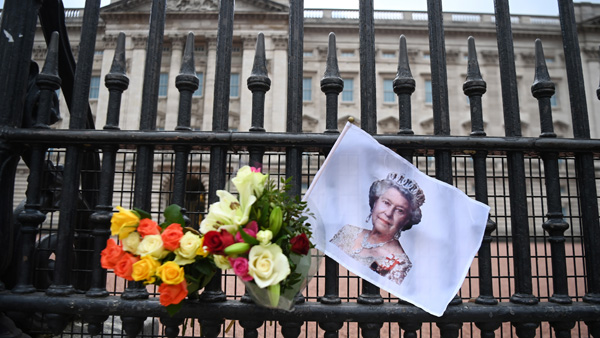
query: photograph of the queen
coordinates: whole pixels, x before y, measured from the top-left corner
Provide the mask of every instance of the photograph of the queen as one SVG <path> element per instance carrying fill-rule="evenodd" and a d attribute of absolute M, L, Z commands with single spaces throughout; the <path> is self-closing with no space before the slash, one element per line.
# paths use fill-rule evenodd
<path fill-rule="evenodd" d="M 399 242 L 401 234 L 421 222 L 422 215 L 420 207 L 425 203 L 425 196 L 422 190 L 414 180 L 392 172 L 382 179 L 374 181 L 369 188 L 368 201 L 370 209 L 370 213 L 365 220 L 371 223 L 371 230 L 349 224 L 345 225 L 336 233 L 330 241 L 353 259 L 381 275 L 400 285 L 413 265 Z"/>

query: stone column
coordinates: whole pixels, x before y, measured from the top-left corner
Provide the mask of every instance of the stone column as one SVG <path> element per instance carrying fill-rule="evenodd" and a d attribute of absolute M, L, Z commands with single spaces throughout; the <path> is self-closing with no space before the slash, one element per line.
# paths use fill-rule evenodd
<path fill-rule="evenodd" d="M 179 92 L 175 84 L 176 78 L 180 71 L 182 58 L 182 51 L 187 37 L 176 34 L 167 38 L 171 43 L 171 54 L 168 85 L 167 98 L 165 117 L 165 130 L 174 130 L 177 125 L 177 121 L 179 102 Z"/>
<path fill-rule="evenodd" d="M 110 70 L 114 56 L 117 40 L 117 35 L 105 35 L 103 38 L 104 46 L 102 60 L 100 79 L 100 89 L 97 104 L 95 123 L 96 129 L 102 129 L 106 123 L 107 108 L 108 108 L 109 91 L 105 85 L 105 76 Z"/>
<path fill-rule="evenodd" d="M 268 99 L 265 104 L 266 107 L 270 107 L 270 111 L 265 112 L 265 130 L 273 132 L 286 132 L 287 98 L 287 65 L 288 61 L 287 54 L 287 36 L 282 35 L 271 37 L 273 51 L 272 66 L 272 75 L 271 95 L 267 95 L 267 98 L 273 98 L 270 100 Z"/>
<path fill-rule="evenodd" d="M 208 49 L 207 54 L 207 65 L 205 75 L 204 102 L 202 130 L 207 131 L 212 131 L 212 125 L 214 97 L 214 92 L 216 69 L 216 54 L 217 42 L 216 35 L 206 37 Z"/>
<path fill-rule="evenodd" d="M 125 114 L 121 115 L 123 123 L 120 123 L 121 129 L 128 130 L 139 130 L 140 126 L 140 120 L 142 97 L 146 51 L 147 37 L 141 35 L 131 36 L 131 45 L 133 49 L 126 53 L 131 56 L 127 58 L 127 68 L 129 71 L 130 82 L 128 90 L 124 92 L 122 107 L 125 107 Z"/>
<path fill-rule="evenodd" d="M 257 37 L 252 35 L 243 36 L 242 66 L 240 84 L 240 114 L 239 131 L 247 131 L 251 128 L 252 110 L 252 93 L 247 86 L 247 79 L 250 77 L 252 70 L 255 52 Z"/>

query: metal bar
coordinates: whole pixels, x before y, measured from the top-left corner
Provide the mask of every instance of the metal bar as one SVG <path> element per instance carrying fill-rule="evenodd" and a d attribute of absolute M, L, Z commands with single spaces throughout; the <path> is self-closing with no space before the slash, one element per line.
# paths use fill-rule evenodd
<path fill-rule="evenodd" d="M 411 113 L 411 95 L 415 90 L 416 84 L 411 72 L 409 62 L 405 35 L 401 35 L 399 42 L 399 57 L 397 73 L 395 78 L 393 81 L 393 91 L 397 94 L 399 103 L 399 129 L 398 134 L 403 135 L 413 135 Z"/>
<path fill-rule="evenodd" d="M 231 49 L 233 38 L 234 4 L 234 0 L 221 0 L 219 10 L 217 44 L 216 59 L 216 74 L 213 111 L 213 120 L 212 127 L 213 131 L 224 131 L 228 130 L 228 119 L 230 87 Z M 227 148 L 222 146 L 211 147 L 210 166 L 209 197 L 208 201 L 210 205 L 218 201 L 216 191 L 223 188 L 226 182 L 227 154 Z M 217 271 L 200 296 L 200 299 L 206 302 L 220 302 L 225 300 L 225 295 L 221 288 L 221 272 Z M 222 321 L 202 321 L 202 326 L 207 328 L 209 332 L 219 333 Z"/>
<path fill-rule="evenodd" d="M 288 81 L 287 104 L 287 115 L 286 132 L 302 132 L 302 114 L 303 110 L 302 95 L 303 67 L 304 17 L 304 0 L 290 0 L 289 7 L 289 15 L 288 62 Z M 302 149 L 295 147 L 286 148 L 285 168 L 286 166 L 286 178 L 290 180 L 291 189 L 288 191 L 288 195 L 300 198 L 302 182 Z M 295 319 L 279 322 L 283 337 L 297 337 L 300 333 L 300 329 L 303 323 Z M 296 296 L 296 303 L 304 302 L 304 298 L 300 292 Z"/>
<path fill-rule="evenodd" d="M 11 38 L 0 39 L 0 99 L 5 104 L 0 105 L 0 126 L 20 126 L 22 121 L 22 114 L 25 101 L 24 99 L 28 81 L 28 74 L 30 69 L 31 57 L 35 36 L 37 19 L 37 13 L 41 3 L 34 0 L 25 1 L 7 0 L 4 4 L 4 8 L 2 12 L 2 17 L 0 21 L 2 32 L 6 32 Z"/>
<path fill-rule="evenodd" d="M 173 318 L 244 319 L 251 313 L 254 317 L 269 320 L 289 320 L 318 321 L 324 318 L 339 321 L 380 321 L 393 322 L 401 318 L 412 321 L 433 322 L 443 322 L 448 323 L 458 321 L 489 322 L 501 321 L 505 322 L 550 321 L 570 319 L 581 321 L 596 321 L 600 313 L 600 305 L 583 302 L 576 302 L 567 306 L 543 301 L 534 306 L 525 306 L 508 302 L 503 302 L 493 306 L 466 303 L 448 308 L 442 317 L 436 317 L 412 305 L 402 305 L 395 303 L 387 303 L 380 305 L 367 305 L 345 302 L 339 305 L 331 306 L 313 302 L 297 304 L 294 311 L 279 311 L 256 305 L 230 300 L 208 306 L 202 302 L 184 301 L 181 309 Z M 22 311 L 45 312 L 49 311 L 67 314 L 79 314 L 82 308 L 88 313 L 100 313 L 110 315 L 128 314 L 149 317 L 168 315 L 166 309 L 156 300 L 123 300 L 116 296 L 93 299 L 77 294 L 67 297 L 47 297 L 43 293 L 38 292 L 30 294 L 22 295 L 7 293 L 0 294 L 0 311 L 13 310 L 18 308 Z"/>
<path fill-rule="evenodd" d="M 268 76 L 266 65 L 266 58 L 264 38 L 264 34 L 260 32 L 257 39 L 253 67 L 250 77 L 247 80 L 247 86 L 252 92 L 252 119 L 250 132 L 264 132 L 265 95 L 270 89 L 271 81 Z M 258 168 L 262 168 L 264 149 L 263 147 L 249 147 L 250 155 L 250 165 Z"/>
<path fill-rule="evenodd" d="M 194 34 L 190 32 L 187 37 L 186 43 L 179 75 L 176 78 L 176 86 L 180 92 L 177 127 L 174 129 L 182 131 L 191 131 L 190 123 L 191 117 L 192 95 L 198 89 L 199 81 L 195 71 L 194 52 Z M 182 212 L 185 213 L 186 180 L 187 174 L 188 159 L 190 146 L 177 146 L 175 149 L 175 164 L 173 182 L 173 193 L 171 203 L 176 204 L 182 207 Z"/>
<path fill-rule="evenodd" d="M 303 68 L 303 38 L 304 24 L 303 20 L 304 4 L 304 0 L 290 0 L 289 25 L 288 52 L 288 79 L 287 118 L 286 131 L 290 133 L 302 131 L 302 90 Z M 291 196 L 300 196 L 301 192 L 302 158 L 302 148 L 291 147 L 286 150 L 286 178 L 291 179 L 291 188 L 289 192 Z"/>
<path fill-rule="evenodd" d="M 585 300 L 596 303 L 600 303 L 600 245 L 600 227 L 595 174 L 592 155 L 588 153 L 577 153 L 576 158 L 576 166 L 579 190 L 585 249 L 586 254 L 587 286 Z M 579 43 L 572 0 L 558 0 L 561 27 L 570 99 L 573 130 L 574 137 L 580 139 L 590 139 L 589 123 L 582 69 Z"/>
<path fill-rule="evenodd" d="M 77 221 L 77 202 L 79 190 L 81 162 L 82 158 L 80 146 L 71 145 L 66 149 L 64 175 L 70 179 L 63 181 L 61 197 L 58 237 L 59 244 L 55 252 L 56 256 L 53 284 L 48 288 L 47 294 L 57 296 L 64 296 L 70 294 L 74 291 L 70 277 L 73 259 L 73 247 L 75 228 Z M 78 64 L 75 73 L 75 83 L 69 127 L 70 130 L 86 128 L 89 88 L 99 14 L 100 0 L 87 0 L 86 2 L 82 28 L 80 50 Z"/>
<path fill-rule="evenodd" d="M 401 34 L 399 42 L 399 56 L 397 72 L 395 79 L 393 81 L 393 89 L 398 98 L 399 118 L 399 128 L 398 135 L 414 135 L 412 128 L 412 116 L 411 96 L 416 87 L 416 83 L 412 76 L 409 64 L 408 53 L 405 36 Z M 411 163 L 413 158 L 413 150 L 409 149 L 397 149 L 398 153 Z"/>
<path fill-rule="evenodd" d="M 5 128 L 0 128 L 0 137 L 9 142 L 19 144 L 32 143 L 51 144 L 56 147 L 85 143 L 86 145 L 99 147 L 104 144 L 130 145 L 151 144 L 173 145 L 178 144 L 190 144 L 198 146 L 209 146 L 218 145 L 230 148 L 238 148 L 247 146 L 260 145 L 274 149 L 290 147 L 297 147 L 313 149 L 333 146 L 338 136 L 334 134 L 268 133 L 229 132 L 193 132 L 159 131 L 153 132 L 131 131 L 38 130 Z M 436 137 L 416 135 L 408 137 L 397 135 L 373 135 L 379 143 L 391 148 L 430 149 L 438 148 L 458 151 L 485 150 L 491 150 L 499 152 L 510 151 L 520 151 L 534 154 L 539 152 L 552 150 L 569 153 L 582 152 L 590 152 L 599 153 L 600 145 L 600 140 L 590 139 L 534 138 L 530 137 L 512 138 L 496 137 L 440 136 Z"/>
<path fill-rule="evenodd" d="M 529 229 L 523 156 L 523 152 L 509 152 L 508 157 L 509 185 L 510 197 L 511 227 L 514 257 L 515 277 L 515 294 L 511 296 L 511 301 L 520 304 L 535 304 L 539 301 L 532 294 Z M 495 7 L 497 37 L 500 65 L 501 82 L 505 129 L 506 136 L 521 137 L 521 132 L 517 86 L 511 25 L 509 8 L 507 0 L 496 0 Z"/>
<path fill-rule="evenodd" d="M 324 75 L 320 82 L 321 91 L 326 94 L 326 133 L 339 133 L 338 126 L 338 101 L 339 93 L 343 91 L 344 84 L 339 72 L 335 33 L 329 33 L 328 48 L 326 67 Z"/>
<path fill-rule="evenodd" d="M 140 125 L 140 130 L 145 131 L 151 131 L 156 129 L 157 104 L 160 76 L 160 70 L 162 55 L 162 49 L 164 33 L 164 26 L 166 15 L 166 0 L 153 0 L 150 18 L 150 28 L 147 41 L 146 60 L 145 67 L 144 82 L 142 92 L 142 99 Z M 149 210 L 151 203 L 152 173 L 154 151 L 152 145 L 144 145 L 139 147 L 136 166 L 136 170 L 134 194 L 134 206 L 143 210 Z"/>
<path fill-rule="evenodd" d="M 485 137 L 482 109 L 482 97 L 485 92 L 487 86 L 481 75 L 475 45 L 475 41 L 473 37 L 468 37 L 468 63 L 466 80 L 463 85 L 463 93 L 468 96 L 470 104 L 471 128 L 471 135 L 475 137 Z M 479 279 L 480 294 L 475 301 L 480 304 L 495 305 L 498 301 L 493 297 L 490 242 L 491 244 L 491 233 L 496 229 L 496 225 L 489 217 L 485 233 L 478 255 Z M 487 175 L 487 167 L 486 163 L 487 151 L 478 151 L 473 156 L 473 163 L 475 182 L 475 195 L 477 200 L 487 205 L 488 204 Z"/>
<path fill-rule="evenodd" d="M 560 178 L 558 164 L 558 154 L 554 152 L 542 153 L 544 164 L 545 183 L 547 194 L 547 202 L 548 208 L 547 219 L 543 224 L 543 228 L 548 232 L 552 258 L 552 277 L 554 294 L 550 297 L 550 301 L 563 304 L 568 304 L 572 302 L 568 294 L 567 273 L 564 242 L 565 242 L 564 232 L 568 229 L 569 225 L 564 219 L 561 203 Z M 549 75 L 544 56 L 541 40 L 536 38 L 535 47 L 536 67 L 534 81 L 531 87 L 532 94 L 538 101 L 541 130 L 541 137 L 556 137 L 553 128 L 550 99 L 555 93 L 555 87 Z"/>
<path fill-rule="evenodd" d="M 69 122 L 69 129 L 82 129 L 86 127 L 87 112 L 89 105 L 88 101 L 95 46 L 99 16 L 100 0 L 86 0 L 79 47 L 77 66 L 75 70 L 74 84 L 71 111 Z"/>
<path fill-rule="evenodd" d="M 377 134 L 377 128 L 376 80 L 375 61 L 375 40 L 374 9 L 373 0 L 365 0 L 359 2 L 359 37 L 360 45 L 359 49 L 360 59 L 360 79 L 361 101 L 361 128 L 370 134 Z"/>
<path fill-rule="evenodd" d="M 90 221 L 93 225 L 94 247 L 94 252 L 92 272 L 92 284 L 86 295 L 90 297 L 104 297 L 109 295 L 106 289 L 106 271 L 100 266 L 100 253 L 106 245 L 106 242 L 110 235 L 110 222 L 113 208 L 112 203 L 117 147 L 114 145 L 106 145 L 103 149 L 102 169 L 100 175 L 100 186 L 104 188 L 99 189 L 98 204 L 95 208 L 95 212 L 90 216 Z M 107 110 L 107 118 L 104 129 L 113 130 L 119 130 L 118 125 L 122 93 L 128 86 L 129 81 L 125 73 L 126 66 L 125 51 L 125 34 L 121 32 L 117 39 L 117 44 L 110 71 L 105 77 L 105 84 L 109 90 L 109 102 Z"/>
<path fill-rule="evenodd" d="M 373 0 L 359 1 L 359 37 L 360 45 L 359 50 L 361 67 L 360 68 L 361 108 L 361 128 L 372 135 L 377 133 L 377 124 L 375 78 L 375 45 L 374 22 L 374 9 Z M 378 287 L 363 279 L 362 282 L 362 292 L 359 296 L 357 302 L 363 304 L 382 304 L 383 300 Z M 365 322 L 359 323 L 363 337 L 377 336 L 383 323 L 370 323 Z"/>
<path fill-rule="evenodd" d="M 445 135 L 450 135 L 450 129 L 447 74 L 446 65 L 446 58 L 442 4 L 441 0 L 428 0 L 427 5 L 429 36 L 431 78 L 433 97 L 432 96 L 434 133 L 436 136 Z M 447 150 L 437 149 L 435 152 L 435 175 L 437 179 L 452 185 L 452 156 L 451 152 Z M 442 337 L 454 336 L 461 326 L 461 323 L 448 323 L 444 324 L 438 324 Z M 463 302 L 457 294 L 455 297 L 450 301 L 449 305 L 454 306 Z"/>
<path fill-rule="evenodd" d="M 21 231 L 22 241 L 20 263 L 18 267 L 17 281 L 15 287 L 11 290 L 15 293 L 28 293 L 36 290 L 32 282 L 34 271 L 34 252 L 36 237 L 38 233 L 38 229 L 47 217 L 41 211 L 41 193 L 45 153 L 48 147 L 33 144 L 29 157 L 28 164 L 30 172 L 26 194 L 26 203 L 21 213 L 16 216 L 21 225 Z M 60 88 L 60 79 L 58 75 L 58 33 L 54 32 L 52 36 L 43 70 L 37 77 L 36 83 L 40 90 L 40 100 L 36 114 L 35 128 L 48 128 L 52 98 L 56 90 Z"/>

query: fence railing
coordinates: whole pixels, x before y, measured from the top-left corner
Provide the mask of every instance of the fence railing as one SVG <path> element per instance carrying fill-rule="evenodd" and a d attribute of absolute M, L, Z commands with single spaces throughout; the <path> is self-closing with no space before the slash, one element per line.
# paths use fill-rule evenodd
<path fill-rule="evenodd" d="M 111 93 L 104 128 L 96 131 L 87 102 L 100 6 L 90 1 L 83 12 L 82 37 L 76 66 L 69 58 L 64 23 L 56 19 L 58 4 L 45 0 L 40 10 L 35 2 L 8 0 L 11 9 L 2 13 L 2 31 L 23 33 L 19 40 L 0 39 L 0 187 L 0 233 L 5 242 L 0 257 L 0 312 L 28 333 L 113 334 L 168 336 L 276 336 L 279 329 L 284 337 L 313 336 L 352 336 L 375 337 L 386 335 L 458 337 L 459 333 L 527 337 L 542 335 L 600 337 L 600 232 L 597 195 L 600 140 L 591 139 L 577 34 L 571 1 L 559 1 L 573 123 L 574 139 L 559 139 L 554 135 L 550 100 L 555 88 L 547 72 L 541 41 L 536 42 L 536 77 L 531 91 L 539 103 L 541 134 L 539 138 L 524 138 L 521 134 L 511 23 L 507 0 L 494 2 L 506 137 L 486 137 L 481 108 L 487 86 L 480 73 L 474 39 L 470 38 L 467 77 L 463 87 L 471 108 L 471 135 L 464 137 L 450 135 L 444 29 L 447 14 L 461 23 L 481 20 L 479 16 L 442 13 L 440 0 L 428 1 L 428 12 L 390 17 L 428 21 L 433 100 L 434 136 L 413 135 L 411 116 L 411 96 L 415 90 L 405 38 L 400 38 L 398 72 L 392 86 L 398 98 L 399 124 L 398 135 L 376 135 L 374 20 L 389 17 L 373 10 L 373 1 L 361 1 L 360 11 L 304 11 L 301 1 L 289 1 L 287 128 L 283 134 L 264 131 L 264 101 L 270 88 L 263 37 L 258 35 L 253 72 L 247 82 L 252 94 L 252 126 L 248 132 L 228 132 L 229 94 L 234 8 L 233 0 L 222 0 L 219 9 L 214 105 L 212 130 L 190 130 L 191 98 L 198 85 L 194 72 L 194 34 L 188 36 L 181 69 L 176 81 L 180 94 L 177 127 L 172 131 L 156 131 L 158 86 L 166 15 L 166 0 L 152 0 L 139 131 L 119 130 L 121 94 L 127 89 L 125 34 L 119 36 L 112 66 L 104 81 Z M 492 208 L 482 245 L 463 286 L 442 317 L 436 317 L 406 303 L 347 272 L 327 257 L 293 312 L 266 309 L 245 301 L 243 285 L 228 273 L 218 273 L 197 298 L 185 300 L 178 314 L 170 317 L 156 299 L 156 290 L 134 282 L 124 283 L 100 267 L 100 254 L 110 233 L 110 218 L 115 204 L 148 210 L 159 218 L 161 208 L 173 202 L 186 207 L 189 219 L 199 220 L 241 163 L 259 164 L 274 177 L 292 178 L 293 194 L 302 195 L 337 138 L 338 96 L 344 87 L 337 66 L 335 35 L 329 35 L 329 56 L 320 86 L 327 98 L 325 134 L 302 134 L 303 22 L 308 12 L 315 18 L 320 14 L 359 20 L 360 30 L 361 127 L 431 176 L 455 186 Z M 38 12 L 49 45 L 43 71 L 28 78 Z M 71 110 L 69 130 L 52 130 L 53 95 L 61 85 Z M 25 203 L 13 211 L 13 192 L 20 179 L 15 175 L 20 158 L 29 170 Z"/>

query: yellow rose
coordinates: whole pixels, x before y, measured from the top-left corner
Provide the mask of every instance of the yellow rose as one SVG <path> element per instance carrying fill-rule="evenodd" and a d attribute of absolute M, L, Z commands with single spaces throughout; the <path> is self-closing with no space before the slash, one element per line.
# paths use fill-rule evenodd
<path fill-rule="evenodd" d="M 188 264 L 193 263 L 197 254 L 198 249 L 202 246 L 202 241 L 199 236 L 190 231 L 188 231 L 181 237 L 180 242 L 180 246 L 174 251 L 176 255 L 174 262 L 182 266 Z"/>
<path fill-rule="evenodd" d="M 141 236 L 136 232 L 131 232 L 126 238 L 122 240 L 123 250 L 135 254 L 139 245 L 141 241 Z"/>
<path fill-rule="evenodd" d="M 287 277 L 291 272 L 287 257 L 282 252 L 281 248 L 275 244 L 265 245 L 267 246 L 259 245 L 253 246 L 249 253 L 249 269 L 248 274 L 252 276 L 257 285 L 261 288 L 265 288 L 269 286 L 277 284 Z"/>
<path fill-rule="evenodd" d="M 117 206 L 118 213 L 113 214 L 111 221 L 111 235 L 119 235 L 119 239 L 122 240 L 127 237 L 130 233 L 134 231 L 139 223 L 139 219 L 137 215 L 130 210 Z"/>
<path fill-rule="evenodd" d="M 251 195 L 240 201 L 234 196 L 228 192 L 223 190 L 218 190 L 216 193 L 220 199 L 219 202 L 216 202 L 210 205 L 208 214 L 205 219 L 201 222 L 200 229 L 201 233 L 205 234 L 211 230 L 219 231 L 223 229 L 227 230 L 230 234 L 235 234 L 240 225 L 244 225 L 248 222 L 251 206 L 257 200 L 256 196 Z"/>
<path fill-rule="evenodd" d="M 165 257 L 168 252 L 164 250 L 163 242 L 161 235 L 146 235 L 139 244 L 137 248 L 136 254 L 142 257 L 148 255 L 149 255 L 156 259 L 161 259 Z"/>
<path fill-rule="evenodd" d="M 148 284 L 154 283 L 156 279 L 155 276 L 157 269 L 160 265 L 160 262 L 151 257 L 152 256 L 147 255 L 137 262 L 133 264 L 132 278 L 136 281 L 140 281 L 144 280 Z"/>
<path fill-rule="evenodd" d="M 176 263 L 172 261 L 169 261 L 158 267 L 157 271 L 157 275 L 164 283 L 172 285 L 176 285 L 181 283 L 185 280 L 185 276 L 184 269 Z"/>
<path fill-rule="evenodd" d="M 231 268 L 231 265 L 229 260 L 227 257 L 220 255 L 213 255 L 214 262 L 215 264 L 219 269 L 226 270 Z"/>

